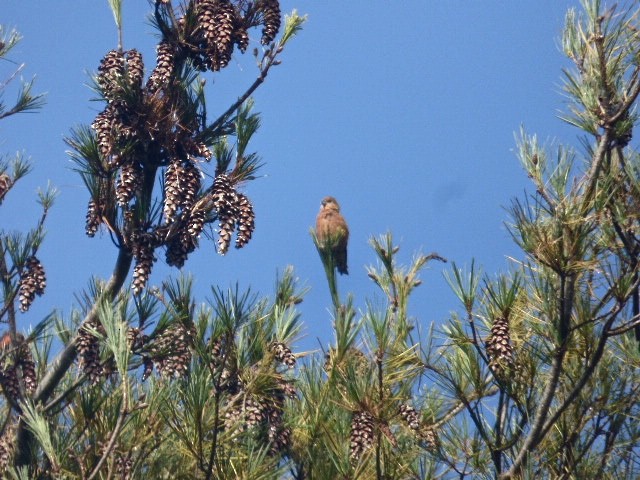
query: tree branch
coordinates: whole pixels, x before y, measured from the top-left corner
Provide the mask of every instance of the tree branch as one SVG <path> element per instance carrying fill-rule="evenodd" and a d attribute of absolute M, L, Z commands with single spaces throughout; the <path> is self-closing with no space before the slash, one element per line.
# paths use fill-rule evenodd
<path fill-rule="evenodd" d="M 54 361 L 40 383 L 34 395 L 34 402 L 39 403 L 43 403 L 48 399 L 76 358 L 77 352 L 76 348 L 77 334 Z M 127 277 L 132 261 L 132 256 L 126 249 L 122 248 L 119 252 L 114 271 L 103 292 L 93 306 L 86 316 L 83 323 L 98 320 L 98 315 L 99 305 L 103 299 L 113 300 L 122 287 Z"/>
<path fill-rule="evenodd" d="M 277 59 L 278 54 L 282 51 L 284 45 L 280 45 L 267 55 L 268 61 L 264 66 L 260 68 L 260 73 L 251 86 L 223 113 L 206 129 L 210 131 L 214 132 L 222 127 L 232 113 L 238 109 L 255 91 L 265 80 L 271 67 L 278 64 Z"/>
<path fill-rule="evenodd" d="M 510 469 L 498 478 L 505 479 L 511 479 L 516 477 L 527 460 L 529 455 L 536 447 L 542 438 L 545 427 L 545 421 L 548 415 L 550 407 L 556 392 L 562 370 L 562 365 L 568 346 L 568 329 L 573 308 L 573 300 L 575 285 L 575 275 L 566 276 L 561 274 L 561 286 L 559 306 L 559 323 L 560 343 L 554 355 L 550 376 L 541 400 L 534 415 L 535 420 L 532 424 L 531 429 Z"/>
<path fill-rule="evenodd" d="M 77 355 L 76 343 L 78 336 L 75 336 L 49 367 L 47 372 L 41 381 L 33 397 L 34 404 L 46 402 L 74 362 Z M 98 320 L 98 307 L 103 299 L 113 300 L 122 287 L 128 275 L 132 260 L 131 254 L 124 248 L 119 251 L 113 274 L 102 293 L 86 316 L 85 321 Z M 33 463 L 31 458 L 32 452 L 30 444 L 33 440 L 33 436 L 28 430 L 25 423 L 20 421 L 16 435 L 16 444 L 15 461 L 16 465 L 29 465 Z"/>

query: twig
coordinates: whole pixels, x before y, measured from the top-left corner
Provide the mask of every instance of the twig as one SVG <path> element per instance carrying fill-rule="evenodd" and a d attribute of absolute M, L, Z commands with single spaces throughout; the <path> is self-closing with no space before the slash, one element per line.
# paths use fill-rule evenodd
<path fill-rule="evenodd" d="M 640 326 L 640 317 L 635 317 L 635 319 L 630 321 L 629 322 L 614 329 L 611 329 L 605 333 L 609 337 L 617 336 L 625 333 L 635 328 L 636 327 Z"/>
<path fill-rule="evenodd" d="M 218 435 L 219 411 L 220 404 L 222 376 L 229 360 L 229 346 L 234 341 L 235 333 L 235 329 L 227 334 L 224 340 L 226 344 L 222 363 L 215 370 L 219 370 L 215 383 L 214 388 L 214 428 L 209 459 L 208 468 L 206 474 L 206 480 L 211 480 L 213 474 L 214 466 L 216 458 Z M 213 377 L 216 372 L 210 367 L 212 375 Z"/>
<path fill-rule="evenodd" d="M 77 352 L 76 348 L 77 334 L 54 361 L 41 381 L 39 386 L 34 395 L 34 402 L 44 402 L 48 399 L 76 358 Z M 87 314 L 84 320 L 85 323 L 89 323 L 98 319 L 99 305 L 103 299 L 113 300 L 120 290 L 126 279 L 132 262 L 132 255 L 126 250 L 122 248 L 119 252 L 113 274 L 100 297 L 95 303 L 93 307 Z"/>
<path fill-rule="evenodd" d="M 47 372 L 41 381 L 33 397 L 34 404 L 44 403 L 51 395 L 73 363 L 77 355 L 76 343 L 79 335 L 76 335 L 48 368 Z M 99 306 L 102 300 L 106 298 L 113 300 L 121 288 L 128 274 L 132 260 L 131 254 L 124 249 L 120 249 L 113 273 L 102 294 L 85 317 L 85 321 L 90 322 L 98 319 Z M 17 440 L 15 456 L 17 466 L 32 464 L 30 444 L 33 440 L 33 436 L 26 428 L 25 422 L 20 422 L 16 436 Z"/>
<path fill-rule="evenodd" d="M 610 148 L 610 143 L 612 136 L 611 128 L 605 127 L 603 135 L 599 139 L 598 147 L 593 157 L 591 166 L 586 178 L 587 188 L 583 198 L 583 208 L 585 211 L 589 209 L 588 203 L 591 201 L 594 193 L 597 182 L 597 177 L 599 174 L 604 157 L 606 153 Z"/>
<path fill-rule="evenodd" d="M 429 426 L 432 430 L 437 430 L 463 410 L 464 410 L 466 406 L 464 402 L 460 401 L 439 420 Z M 499 392 L 499 388 L 496 386 L 492 386 L 494 387 L 489 388 L 482 397 L 489 397 Z M 481 395 L 475 395 L 477 396 L 472 396 L 467 400 L 472 401 L 477 400 Z"/>
<path fill-rule="evenodd" d="M 272 66 L 277 64 L 276 60 L 278 55 L 282 50 L 284 46 L 280 45 L 267 55 L 268 60 L 267 63 L 260 69 L 260 73 L 251 86 L 235 102 L 210 125 L 207 129 L 213 132 L 220 128 L 230 115 L 242 105 L 265 80 L 269 71 Z"/>
<path fill-rule="evenodd" d="M 604 351 L 608 337 L 607 333 L 616 317 L 611 317 L 604 326 L 597 346 L 591 360 L 578 381 L 570 393 L 565 399 L 564 401 L 547 421 L 541 431 L 541 435 L 544 436 L 555 423 L 563 412 L 571 405 L 593 374 L 604 352 Z"/>
<path fill-rule="evenodd" d="M 559 306 L 559 323 L 560 343 L 554 355 L 549 380 L 534 415 L 535 420 L 532 425 L 529 433 L 509 470 L 498 478 L 509 479 L 516 477 L 530 454 L 536 447 L 542 438 L 545 427 L 549 427 L 552 423 L 545 424 L 553 398 L 554 398 L 562 369 L 562 365 L 568 346 L 568 329 L 571 313 L 573 309 L 573 299 L 575 284 L 575 279 L 572 274 L 567 281 L 566 276 L 562 275 Z"/>
<path fill-rule="evenodd" d="M 126 398 L 126 390 L 123 393 L 123 403 L 115 426 L 108 443 L 100 459 L 87 479 L 88 480 L 93 480 L 99 472 L 102 466 L 113 449 L 116 441 L 124 424 L 124 421 L 128 413 Z"/>

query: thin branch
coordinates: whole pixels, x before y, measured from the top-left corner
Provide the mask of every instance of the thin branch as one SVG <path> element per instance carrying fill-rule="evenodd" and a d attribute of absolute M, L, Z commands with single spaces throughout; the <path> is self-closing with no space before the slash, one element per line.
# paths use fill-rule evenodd
<path fill-rule="evenodd" d="M 614 329 L 611 329 L 606 332 L 606 335 L 609 337 L 617 336 L 625 333 L 631 330 L 640 325 L 640 316 L 636 316 L 635 318 L 627 323 L 620 326 Z"/>
<path fill-rule="evenodd" d="M 116 441 L 124 425 L 124 422 L 128 412 L 126 405 L 126 398 L 123 398 L 123 403 L 118 416 L 114 429 L 101 457 L 95 466 L 93 470 L 87 479 L 88 480 L 93 480 L 99 472 L 102 466 L 114 448 Z M 122 394 L 126 397 L 126 391 Z"/>
<path fill-rule="evenodd" d="M 636 68 L 633 73 L 633 80 L 635 84 L 630 95 L 624 102 L 619 110 L 610 118 L 608 122 L 610 125 L 614 124 L 622 118 L 628 111 L 636 100 L 640 92 L 640 84 L 637 77 L 639 70 L 640 69 Z"/>
<path fill-rule="evenodd" d="M 221 395 L 221 385 L 223 373 L 227 367 L 227 364 L 230 356 L 229 349 L 234 340 L 236 332 L 234 330 L 227 333 L 226 337 L 224 340 L 226 344 L 226 353 L 223 357 L 222 363 L 214 370 L 211 366 L 211 361 L 209 364 L 212 376 L 216 378 L 214 387 L 214 426 L 213 435 L 209 457 L 208 468 L 206 474 L 206 480 L 211 480 L 216 463 L 216 455 L 218 447 L 218 430 L 219 414 Z M 216 370 L 218 371 L 217 377 L 216 377 Z"/>
<path fill-rule="evenodd" d="M 606 153 L 610 148 L 610 144 L 612 137 L 612 130 L 606 126 L 603 134 L 599 139 L 598 147 L 593 157 L 591 166 L 585 180 L 587 184 L 587 189 L 583 198 L 583 208 L 585 211 L 589 210 L 589 204 L 591 201 L 594 194 L 597 182 L 597 178 L 600 172 L 601 166 Z"/>
<path fill-rule="evenodd" d="M 516 478 L 517 474 L 521 469 L 529 454 L 537 445 L 540 439 L 540 433 L 544 426 L 544 422 L 556 390 L 562 368 L 562 364 L 567 348 L 566 344 L 561 344 L 554 355 L 552 367 L 550 373 L 550 379 L 543 394 L 542 399 L 538 406 L 534 415 L 535 421 L 532 425 L 531 430 L 520 450 L 510 469 L 499 478 L 506 479 Z"/>
<path fill-rule="evenodd" d="M 559 323 L 560 343 L 554 355 L 549 380 L 534 415 L 535 420 L 532 424 L 531 429 L 510 469 L 498 478 L 507 479 L 515 478 L 521 470 L 529 455 L 536 447 L 541 439 L 547 416 L 557 388 L 562 370 L 562 365 L 568 346 L 568 328 L 573 307 L 573 299 L 575 283 L 575 279 L 572 274 L 568 279 L 561 274 L 561 283 L 559 307 Z"/>
<path fill-rule="evenodd" d="M 591 360 L 583 372 L 582 375 L 570 393 L 550 418 L 549 418 L 541 431 L 542 436 L 546 435 L 564 411 L 572 404 L 593 374 L 605 350 L 606 342 L 609 337 L 607 333 L 616 317 L 611 317 L 604 326 L 597 346 Z"/>
<path fill-rule="evenodd" d="M 46 402 L 74 362 L 77 355 L 76 343 L 79 335 L 76 335 L 48 368 L 47 372 L 41 381 L 33 397 L 34 404 Z M 94 321 L 98 319 L 98 307 L 103 299 L 113 300 L 121 288 L 128 274 L 132 260 L 131 254 L 126 249 L 120 249 L 113 274 L 100 297 L 85 317 L 85 321 Z M 33 435 L 26 429 L 26 425 L 21 421 L 18 426 L 15 457 L 17 466 L 32 464 L 30 444 L 33 440 Z"/>
<path fill-rule="evenodd" d="M 255 91 L 265 80 L 271 67 L 278 64 L 277 57 L 284 47 L 281 45 L 267 55 L 268 62 L 260 69 L 260 73 L 251 86 L 223 113 L 206 129 L 213 132 L 214 132 L 222 127 L 232 113 L 238 109 Z"/>
<path fill-rule="evenodd" d="M 52 363 L 39 385 L 34 395 L 34 402 L 43 403 L 48 399 L 76 358 L 77 352 L 76 348 L 77 334 Z M 98 314 L 99 306 L 103 299 L 113 300 L 122 287 L 127 277 L 132 261 L 132 257 L 129 251 L 123 248 L 119 252 L 113 274 L 106 286 L 103 293 L 85 317 L 84 322 L 89 323 L 98 320 Z"/>
<path fill-rule="evenodd" d="M 0 320 L 8 312 L 8 319 L 9 329 L 14 339 L 15 337 L 16 330 L 15 311 L 15 306 L 14 302 L 18 293 L 18 289 L 11 289 L 11 279 L 6 262 L 5 253 L 3 250 L 0 255 L 0 276 L 4 285 L 5 295 L 5 303 L 3 308 L 0 312 Z"/>

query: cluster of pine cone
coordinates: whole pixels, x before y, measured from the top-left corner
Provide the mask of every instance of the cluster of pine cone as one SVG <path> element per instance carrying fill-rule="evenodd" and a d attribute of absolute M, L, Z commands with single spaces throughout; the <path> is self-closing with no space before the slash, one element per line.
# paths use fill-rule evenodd
<path fill-rule="evenodd" d="M 384 431 L 385 429 L 387 436 L 394 437 L 390 429 L 386 428 L 384 423 L 378 421 L 371 412 L 364 407 L 351 413 L 350 444 L 350 460 L 357 463 L 361 458 L 373 445 L 379 429 Z M 426 448 L 432 449 L 435 445 L 437 440 L 433 428 L 423 426 L 421 422 L 419 412 L 413 407 L 406 403 L 401 403 L 398 408 L 398 416 L 402 419 L 404 423 L 420 440 Z"/>
<path fill-rule="evenodd" d="M 149 377 L 155 367 L 162 376 L 170 378 L 181 378 L 187 375 L 192 358 L 192 349 L 194 338 L 196 334 L 194 325 L 191 322 L 188 326 L 181 322 L 176 322 L 163 331 L 151 342 L 147 344 L 147 352 L 144 356 L 144 365 L 143 380 Z M 147 339 L 143 336 L 143 343 L 147 343 Z"/>
<path fill-rule="evenodd" d="M 219 392 L 225 392 L 223 408 L 224 414 L 224 425 L 226 429 L 254 434 L 270 445 L 270 455 L 280 455 L 287 451 L 291 442 L 291 429 L 285 424 L 284 413 L 284 405 L 286 398 L 297 399 L 297 394 L 293 385 L 279 374 L 275 372 L 273 378 L 274 382 L 262 395 L 248 390 L 238 370 L 234 344 L 220 337 L 212 342 L 211 353 L 211 368 Z M 291 350 L 285 343 L 274 341 L 269 347 L 276 361 L 289 368 L 294 368 L 297 359 Z"/>
<path fill-rule="evenodd" d="M 173 24 L 166 24 L 163 39 L 158 45 L 156 65 L 145 84 L 143 57 L 137 50 L 109 51 L 100 63 L 96 82 L 107 104 L 104 110 L 97 115 L 92 125 L 100 159 L 97 186 L 93 189 L 86 216 L 86 234 L 92 238 L 103 222 L 111 232 L 116 231 L 135 259 L 133 290 L 136 295 L 144 289 L 156 258 L 154 251 L 160 247 L 166 247 L 166 260 L 169 265 L 182 267 L 190 253 L 196 249 L 205 224 L 217 220 L 219 233 L 218 252 L 225 255 L 237 230 L 236 248 L 241 248 L 250 240 L 254 227 L 254 211 L 250 200 L 236 189 L 232 177 L 217 169 L 213 185 L 207 189 L 202 183 L 203 174 L 200 164 L 211 160 L 213 154 L 202 140 L 202 126 L 197 108 L 180 84 L 183 64 L 188 63 L 202 69 L 219 70 L 228 64 L 236 44 L 243 53 L 250 41 L 247 32 L 250 27 L 262 26 L 262 44 L 272 42 L 281 25 L 279 2 L 275 0 L 260 0 L 253 2 L 222 0 L 191 0 L 186 4 L 183 15 Z M 162 219 L 157 221 L 139 218 L 142 191 L 149 188 L 157 168 L 164 168 L 163 182 Z M 122 212 L 122 226 L 117 225 L 117 211 Z M 169 1 L 155 8 L 172 8 Z"/>
<path fill-rule="evenodd" d="M 163 377 L 174 378 L 180 378 L 187 375 L 192 358 L 193 342 L 196 333 L 193 324 L 187 326 L 181 322 L 175 322 L 152 339 L 138 328 L 130 327 L 127 332 L 127 343 L 131 352 L 141 355 L 144 369 L 142 376 L 143 381 L 149 377 L 155 368 Z M 104 334 L 104 328 L 96 321 L 88 321 L 80 327 L 77 343 L 79 366 L 82 372 L 87 375 L 92 384 L 97 384 L 103 379 L 109 377 L 114 371 L 113 360 L 101 360 L 100 344 L 98 339 L 93 332 Z"/>
<path fill-rule="evenodd" d="M 376 417 L 373 412 L 376 408 L 360 404 L 351 413 L 350 444 L 350 460 L 356 464 L 368 450 L 372 447 L 379 432 L 383 432 L 392 442 L 396 441 L 387 420 Z M 372 366 L 370 359 L 360 349 L 352 347 L 346 350 L 341 359 L 337 358 L 338 351 L 332 346 L 325 355 L 324 368 L 328 375 L 336 376 L 337 386 L 344 395 L 348 395 L 345 383 L 349 381 L 349 375 L 353 372 L 357 376 L 367 377 Z M 402 422 L 425 447 L 431 449 L 436 445 L 436 436 L 432 426 L 426 425 L 422 422 L 420 414 L 414 407 L 407 403 L 400 403 L 393 418 L 395 426 L 395 420 L 399 418 Z M 387 391 L 387 396 L 391 396 L 391 392 Z"/>
<path fill-rule="evenodd" d="M 105 336 L 105 328 L 95 319 L 91 319 L 84 322 L 79 329 L 76 346 L 78 354 L 79 364 L 80 369 L 89 379 L 92 384 L 96 385 L 103 379 L 108 377 L 115 372 L 115 365 L 113 358 L 102 360 L 100 350 L 100 343 L 98 337 L 93 333 L 95 332 Z M 127 344 L 131 352 L 136 353 L 140 353 L 145 344 L 147 337 L 139 328 L 133 327 L 129 327 L 127 331 Z"/>
<path fill-rule="evenodd" d="M 279 389 L 270 393 L 268 397 L 261 397 L 242 391 L 238 393 L 226 407 L 224 422 L 226 429 L 237 429 L 234 431 L 245 431 L 257 434 L 270 445 L 269 454 L 278 455 L 285 453 L 290 446 L 292 433 L 290 428 L 285 425 L 283 412 L 285 398 L 282 390 Z"/>
<path fill-rule="evenodd" d="M 281 14 L 278 0 L 259 0 L 252 4 L 248 2 L 240 2 L 236 4 L 226 0 L 200 0 L 190 2 L 184 15 L 180 20 L 180 25 L 185 33 L 186 43 L 189 47 L 188 54 L 201 69 L 208 69 L 216 71 L 227 66 L 231 58 L 235 45 L 244 53 L 248 47 L 249 41 L 248 28 L 262 24 L 262 33 L 261 44 L 266 45 L 273 41 L 281 25 Z"/>

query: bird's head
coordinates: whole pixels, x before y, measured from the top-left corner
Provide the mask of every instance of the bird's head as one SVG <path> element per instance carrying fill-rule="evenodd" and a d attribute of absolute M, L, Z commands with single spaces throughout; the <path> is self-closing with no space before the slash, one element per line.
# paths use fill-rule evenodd
<path fill-rule="evenodd" d="M 326 196 L 328 197 L 323 198 L 321 202 L 322 208 L 325 209 L 329 208 L 332 209 L 339 211 L 340 209 L 339 205 L 337 201 L 334 197 L 330 196 Z"/>

